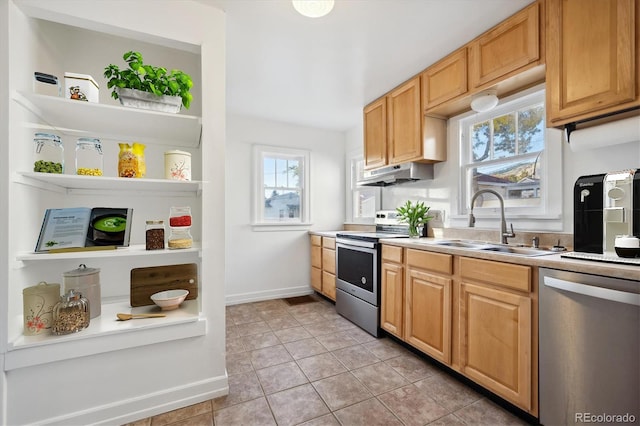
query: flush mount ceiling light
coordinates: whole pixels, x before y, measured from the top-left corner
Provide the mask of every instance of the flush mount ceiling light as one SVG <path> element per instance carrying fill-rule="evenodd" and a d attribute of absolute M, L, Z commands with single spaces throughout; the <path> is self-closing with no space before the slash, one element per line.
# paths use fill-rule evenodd
<path fill-rule="evenodd" d="M 293 5 L 296 10 L 301 14 L 308 17 L 315 18 L 321 17 L 326 15 L 332 11 L 334 4 L 334 0 L 292 0 Z"/>
<path fill-rule="evenodd" d="M 471 101 L 471 107 L 473 111 L 480 112 L 484 112 L 489 111 L 496 107 L 499 101 L 496 90 L 487 90 L 474 95 Z"/>

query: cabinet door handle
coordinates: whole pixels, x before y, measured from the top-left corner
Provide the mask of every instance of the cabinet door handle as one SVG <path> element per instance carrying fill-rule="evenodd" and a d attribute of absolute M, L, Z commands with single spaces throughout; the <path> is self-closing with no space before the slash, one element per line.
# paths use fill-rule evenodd
<path fill-rule="evenodd" d="M 544 281 L 545 286 L 601 299 L 638 306 L 640 306 L 640 294 L 631 293 L 588 285 L 572 282 L 551 277 L 545 276 Z"/>

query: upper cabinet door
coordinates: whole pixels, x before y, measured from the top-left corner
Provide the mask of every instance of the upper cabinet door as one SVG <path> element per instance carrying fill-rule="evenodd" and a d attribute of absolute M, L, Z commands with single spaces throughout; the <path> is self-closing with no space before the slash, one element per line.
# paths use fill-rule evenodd
<path fill-rule="evenodd" d="M 427 110 L 466 93 L 468 89 L 467 74 L 467 48 L 465 47 L 456 51 L 427 69 L 422 75 L 422 81 L 424 109 Z"/>
<path fill-rule="evenodd" d="M 389 152 L 389 164 L 397 164 L 422 158 L 422 124 L 421 91 L 420 78 L 419 76 L 412 79 L 395 89 L 387 96 L 388 100 Z"/>
<path fill-rule="evenodd" d="M 387 165 L 387 101 L 385 96 L 364 107 L 364 152 L 365 168 L 370 169 Z"/>
<path fill-rule="evenodd" d="M 512 16 L 491 30 L 469 44 L 469 72 L 470 86 L 474 88 L 487 87 L 494 83 L 503 79 L 512 74 L 520 72 L 529 65 L 533 66 L 539 64 L 541 59 L 540 48 L 540 25 L 539 12 L 540 4 L 536 2 Z"/>
<path fill-rule="evenodd" d="M 586 119 L 640 105 L 639 49 L 638 28 L 640 0 L 549 0 L 547 4 L 547 67 L 546 71 L 547 93 L 547 126 L 560 126 L 567 123 Z"/>

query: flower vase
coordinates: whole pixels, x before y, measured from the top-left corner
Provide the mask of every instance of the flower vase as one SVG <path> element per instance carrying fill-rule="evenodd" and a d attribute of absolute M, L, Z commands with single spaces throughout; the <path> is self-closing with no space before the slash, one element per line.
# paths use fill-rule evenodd
<path fill-rule="evenodd" d="M 410 238 L 419 239 L 422 235 L 423 229 L 423 225 L 411 225 L 410 223 L 409 228 L 409 236 Z"/>

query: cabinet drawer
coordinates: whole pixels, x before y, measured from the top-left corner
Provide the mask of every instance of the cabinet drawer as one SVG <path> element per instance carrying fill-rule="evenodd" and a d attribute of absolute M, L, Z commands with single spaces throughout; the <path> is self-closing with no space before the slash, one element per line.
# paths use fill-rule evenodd
<path fill-rule="evenodd" d="M 311 241 L 311 245 L 316 246 L 321 246 L 322 237 L 318 235 L 311 235 L 310 237 Z"/>
<path fill-rule="evenodd" d="M 460 273 L 462 278 L 469 281 L 481 282 L 489 284 L 497 285 L 521 291 L 531 292 L 531 267 L 527 266 L 511 264 L 464 257 L 460 257 Z"/>
<path fill-rule="evenodd" d="M 313 289 L 319 292 L 323 291 L 322 290 L 322 271 L 321 269 L 316 267 L 312 267 L 311 270 L 311 285 Z"/>
<path fill-rule="evenodd" d="M 323 270 L 330 273 L 335 274 L 335 259 L 336 255 L 335 250 L 331 250 L 323 247 L 322 252 L 322 266 Z"/>
<path fill-rule="evenodd" d="M 414 266 L 424 270 L 426 270 L 444 274 L 452 274 L 453 257 L 452 255 L 444 254 L 412 249 L 407 249 L 407 264 L 410 266 Z"/>
<path fill-rule="evenodd" d="M 394 246 L 382 245 L 382 259 L 388 261 L 396 263 L 403 263 L 403 248 Z"/>
<path fill-rule="evenodd" d="M 328 249 L 335 250 L 335 246 L 336 242 L 335 238 L 327 237 L 323 237 L 322 240 L 322 247 Z"/>
<path fill-rule="evenodd" d="M 322 293 L 329 298 L 335 301 L 336 295 L 336 279 L 334 275 L 323 270 L 322 277 Z"/>
<path fill-rule="evenodd" d="M 322 268 L 322 251 L 321 247 L 317 246 L 312 246 L 311 249 L 311 266 L 314 267 L 318 268 Z"/>

